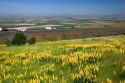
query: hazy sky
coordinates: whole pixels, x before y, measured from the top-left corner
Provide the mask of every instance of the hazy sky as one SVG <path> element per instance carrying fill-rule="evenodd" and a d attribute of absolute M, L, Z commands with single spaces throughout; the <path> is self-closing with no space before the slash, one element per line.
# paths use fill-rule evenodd
<path fill-rule="evenodd" d="M 0 15 L 32 15 L 49 16 L 66 15 L 124 15 L 125 13 L 125 0 L 0 0 Z"/>

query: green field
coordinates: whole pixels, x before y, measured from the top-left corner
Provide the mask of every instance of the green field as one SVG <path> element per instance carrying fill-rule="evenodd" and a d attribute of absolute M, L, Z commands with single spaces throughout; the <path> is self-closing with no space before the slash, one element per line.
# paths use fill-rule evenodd
<path fill-rule="evenodd" d="M 71 28 L 125 28 L 125 20 L 112 19 L 108 20 L 109 19 L 105 20 L 92 20 L 88 19 L 84 20 L 80 20 L 68 18 L 69 19 L 64 18 L 66 19 L 56 18 L 51 18 L 47 19 L 47 18 L 44 20 L 29 21 L 21 19 L 19 20 L 1 20 L 0 23 L 0 29 L 1 27 L 4 28 L 13 28 L 24 27 L 29 28 L 30 26 L 30 28 L 34 27 L 32 28 L 37 29 L 39 25 L 40 27 L 41 25 L 40 29 L 43 26 L 49 25 L 48 26 L 54 25 L 52 26 L 58 29 L 65 28 L 65 29 L 68 28 L 68 29 Z"/>
<path fill-rule="evenodd" d="M 125 81 L 125 37 L 124 35 L 121 35 L 117 36 L 102 37 L 92 38 L 81 39 L 71 40 L 66 40 L 42 42 L 37 42 L 36 44 L 32 45 L 28 45 L 28 44 L 21 46 L 12 46 L 8 47 L 4 44 L 0 44 L 0 83 L 14 83 L 12 82 L 19 83 L 121 83 L 119 82 L 124 83 Z"/>

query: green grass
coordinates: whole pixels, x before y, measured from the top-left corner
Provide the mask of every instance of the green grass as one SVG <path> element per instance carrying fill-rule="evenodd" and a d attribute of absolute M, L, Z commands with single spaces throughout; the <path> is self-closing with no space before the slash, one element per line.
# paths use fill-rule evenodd
<path fill-rule="evenodd" d="M 43 42 L 39 42 L 33 45 L 28 45 L 28 44 L 20 46 L 14 46 L 6 47 L 8 46 L 0 47 L 0 52 L 8 52 L 7 56 L 9 56 L 9 59 L 13 59 L 16 60 L 21 59 L 13 56 L 19 53 L 29 53 L 32 51 L 34 55 L 37 53 L 41 52 L 48 51 L 50 50 L 54 56 L 59 56 L 67 54 L 69 55 L 77 51 L 88 52 L 86 53 L 97 52 L 101 52 L 100 50 L 106 47 L 104 46 L 96 46 L 84 48 L 72 48 L 72 50 L 68 50 L 69 48 L 69 46 L 67 45 L 73 44 L 77 45 L 78 44 L 85 44 L 90 45 L 95 44 L 100 42 L 101 43 L 111 44 L 113 40 L 114 42 L 115 40 L 124 41 L 125 37 L 124 35 L 120 35 L 120 36 L 99 37 L 95 38 L 77 39 L 73 40 L 67 40 L 53 41 Z M 107 78 L 108 78 L 112 79 L 113 83 L 119 83 L 121 79 L 122 80 L 125 80 L 125 77 L 121 76 L 122 72 L 122 67 L 124 64 L 125 58 L 125 41 L 124 43 L 119 46 L 121 47 L 117 47 L 115 48 L 119 49 L 123 48 L 124 52 L 124 53 L 120 53 L 118 50 L 118 53 L 114 51 L 106 51 L 102 53 L 102 59 L 98 62 L 100 63 L 95 63 L 100 65 L 100 69 L 98 73 L 97 74 L 97 83 L 101 83 L 102 81 L 105 83 Z M 78 67 L 63 67 L 59 62 L 58 64 L 56 63 L 54 58 L 49 58 L 51 59 L 43 60 L 39 60 L 39 62 L 37 62 L 33 61 L 32 63 L 27 65 L 27 69 L 23 69 L 24 66 L 23 66 L 22 62 L 16 63 L 18 64 L 13 64 L 12 67 L 16 69 L 14 69 L 6 72 L 7 73 L 13 74 L 14 73 L 17 75 L 21 73 L 24 73 L 26 70 L 30 72 L 31 71 L 39 71 L 40 67 L 47 64 L 51 64 L 54 63 L 55 65 L 54 72 L 49 72 L 44 74 L 49 77 L 53 77 L 51 76 L 54 75 L 58 77 L 58 80 L 54 82 L 58 83 L 63 81 L 61 80 L 65 80 L 67 83 L 71 82 L 70 74 L 73 73 L 78 73 Z M 9 79 L 6 79 L 6 80 L 1 77 L 0 76 L 0 80 L 2 80 L 2 82 L 7 83 L 7 82 L 12 83 L 15 81 L 13 80 L 19 80 L 15 77 L 13 77 Z M 26 80 L 27 81 L 32 79 L 35 78 L 30 75 L 28 73 L 27 76 L 22 78 L 22 80 Z M 4 62 L 1 58 L 4 54 L 1 57 L 1 54 L 0 53 L 0 64 L 4 64 Z M 83 67 L 87 64 L 89 64 L 86 61 L 84 64 L 83 62 Z M 26 57 L 30 60 L 32 60 L 32 58 L 30 57 Z M 2 73 L 0 69 L 0 74 Z M 23 60 L 22 58 L 21 60 Z M 10 66 L 9 64 L 8 66 Z"/>

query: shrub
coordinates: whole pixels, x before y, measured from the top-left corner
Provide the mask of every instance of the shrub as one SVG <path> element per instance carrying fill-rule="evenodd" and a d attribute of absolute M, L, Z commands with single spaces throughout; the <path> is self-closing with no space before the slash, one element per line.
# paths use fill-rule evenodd
<path fill-rule="evenodd" d="M 5 43 L 7 46 L 11 46 L 11 40 L 7 39 Z"/>
<path fill-rule="evenodd" d="M 22 45 L 26 43 L 26 41 L 27 37 L 25 36 L 23 32 L 16 32 L 16 33 L 12 39 L 12 40 L 11 44 L 14 45 Z"/>
<path fill-rule="evenodd" d="M 125 32 L 122 34 L 125 35 Z"/>
<path fill-rule="evenodd" d="M 33 36 L 34 37 L 31 37 L 28 41 L 29 44 L 35 44 L 36 40 L 37 39 Z"/>

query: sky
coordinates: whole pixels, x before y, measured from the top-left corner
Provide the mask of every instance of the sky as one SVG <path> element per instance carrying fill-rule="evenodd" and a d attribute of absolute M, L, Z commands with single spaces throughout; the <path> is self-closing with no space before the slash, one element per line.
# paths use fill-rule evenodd
<path fill-rule="evenodd" d="M 72 15 L 70 16 L 77 15 L 125 15 L 125 0 L 0 0 L 0 15 L 21 15 L 28 16 L 26 15 L 35 16 L 67 16 Z"/>

